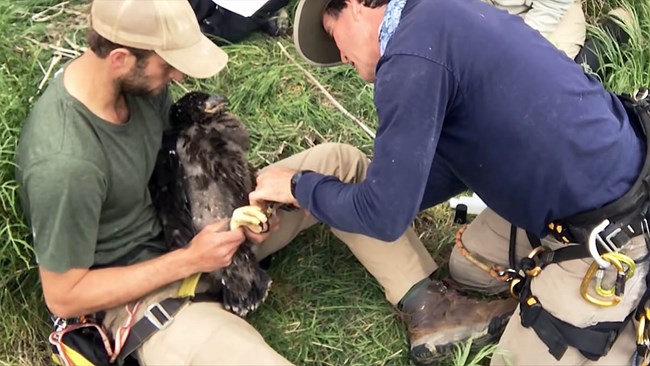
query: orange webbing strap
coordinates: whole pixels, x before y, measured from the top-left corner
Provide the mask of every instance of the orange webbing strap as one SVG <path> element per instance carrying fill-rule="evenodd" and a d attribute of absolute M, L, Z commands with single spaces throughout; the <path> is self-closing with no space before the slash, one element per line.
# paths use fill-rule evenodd
<path fill-rule="evenodd" d="M 507 267 L 493 263 L 480 255 L 475 253 L 471 253 L 464 245 L 462 240 L 462 236 L 467 226 L 465 225 L 459 229 L 455 235 L 455 245 L 463 256 L 470 262 L 489 274 L 492 277 L 500 281 L 505 281 L 511 278 L 507 273 Z"/>

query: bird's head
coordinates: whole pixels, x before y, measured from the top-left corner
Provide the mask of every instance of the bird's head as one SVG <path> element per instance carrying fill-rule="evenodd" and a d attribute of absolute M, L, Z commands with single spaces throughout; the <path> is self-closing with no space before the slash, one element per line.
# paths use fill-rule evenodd
<path fill-rule="evenodd" d="M 218 95 L 210 95 L 203 103 L 203 111 L 207 114 L 218 115 L 225 111 L 228 103 L 228 99 L 224 96 Z"/>
<path fill-rule="evenodd" d="M 247 149 L 249 145 L 249 136 L 245 127 L 237 117 L 228 111 L 227 105 L 229 100 L 224 96 L 218 95 L 212 95 L 202 92 L 194 91 L 186 94 L 174 103 L 170 111 L 170 120 L 172 127 L 179 129 L 192 125 L 199 125 L 208 130 L 216 132 L 225 140 L 231 141 Z"/>
<path fill-rule="evenodd" d="M 187 125 L 195 123 L 207 123 L 227 112 L 228 99 L 224 96 L 218 95 L 212 95 L 197 91 L 193 91 L 186 94 L 173 104 L 170 111 L 170 121 L 173 127 L 180 128 Z"/>

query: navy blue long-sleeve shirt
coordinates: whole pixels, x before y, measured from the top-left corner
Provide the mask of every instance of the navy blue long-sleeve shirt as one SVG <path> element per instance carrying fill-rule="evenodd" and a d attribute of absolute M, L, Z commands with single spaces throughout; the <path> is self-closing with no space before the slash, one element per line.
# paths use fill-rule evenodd
<path fill-rule="evenodd" d="M 435 205 L 466 189 L 470 189 L 482 197 L 490 208 L 515 225 L 542 236 L 548 222 L 602 206 L 625 194 L 636 178 L 644 159 L 645 144 L 632 126 L 620 101 L 595 79 L 583 73 L 582 69 L 517 17 L 475 0 L 407 0 L 399 24 L 378 64 L 375 85 L 375 102 L 379 123 L 372 161 L 365 181 L 357 184 L 344 184 L 334 177 L 317 174 L 305 174 L 297 185 L 296 195 L 300 205 L 321 221 L 338 229 L 367 235 L 388 241 L 398 238 L 422 209 Z"/>

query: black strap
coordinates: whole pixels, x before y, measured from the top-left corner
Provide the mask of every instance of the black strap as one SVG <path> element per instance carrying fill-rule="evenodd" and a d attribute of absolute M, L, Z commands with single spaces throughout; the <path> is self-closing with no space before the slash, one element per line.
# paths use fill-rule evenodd
<path fill-rule="evenodd" d="M 633 313 L 620 322 L 601 322 L 591 327 L 580 328 L 558 319 L 544 309 L 538 299 L 531 295 L 530 286 L 531 278 L 527 277 L 524 282 L 520 298 L 520 313 L 522 327 L 532 327 L 542 342 L 549 348 L 549 353 L 559 360 L 561 359 L 569 346 L 576 348 L 587 358 L 594 361 L 607 354 L 612 345 L 631 317 Z"/>
<path fill-rule="evenodd" d="M 576 348 L 587 358 L 594 361 L 607 354 L 612 345 L 629 319 L 629 317 L 622 322 L 608 322 L 609 329 L 605 329 L 604 323 L 599 323 L 596 327 L 578 328 L 555 317 L 545 310 L 538 302 L 531 306 L 522 301 L 521 306 L 521 317 L 522 325 L 528 324 L 549 349 L 549 353 L 553 355 L 557 360 L 560 360 L 569 346 Z"/>
<path fill-rule="evenodd" d="M 510 231 L 509 246 L 509 262 L 510 268 L 516 271 L 518 269 L 516 261 L 516 246 L 517 228 L 515 225 L 511 225 Z"/>
<path fill-rule="evenodd" d="M 210 292 L 196 293 L 193 297 L 177 298 L 168 298 L 150 306 L 144 317 L 134 324 L 131 329 L 126 342 L 119 356 L 120 360 L 123 360 L 130 355 L 146 341 L 156 332 L 160 330 L 159 325 L 171 322 L 182 306 L 188 302 L 219 302 L 222 297 L 221 288 L 216 292 Z M 155 321 L 151 321 L 151 317 L 155 317 Z M 165 312 L 164 314 L 161 309 Z"/>
<path fill-rule="evenodd" d="M 150 306 L 145 313 L 145 316 L 134 324 L 131 329 L 128 337 L 119 356 L 120 360 L 123 360 L 137 349 L 157 331 L 165 328 L 172 321 L 174 316 L 180 309 L 183 305 L 189 302 L 189 298 L 168 298 Z"/>
<path fill-rule="evenodd" d="M 549 264 L 554 263 L 558 263 L 566 261 L 571 260 L 589 257 L 590 255 L 589 251 L 586 245 L 569 245 L 565 247 L 560 248 L 553 251 L 548 251 L 542 252 L 539 256 L 539 264 L 542 268 Z"/>

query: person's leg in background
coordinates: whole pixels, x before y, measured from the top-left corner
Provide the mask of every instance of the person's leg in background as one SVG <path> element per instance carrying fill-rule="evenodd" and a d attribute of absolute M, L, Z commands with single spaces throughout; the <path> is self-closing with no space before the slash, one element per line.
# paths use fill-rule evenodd
<path fill-rule="evenodd" d="M 575 59 L 585 42 L 586 34 L 586 22 L 580 1 L 576 1 L 567 11 L 558 24 L 556 30 L 549 35 L 547 39 L 570 58 Z"/>

